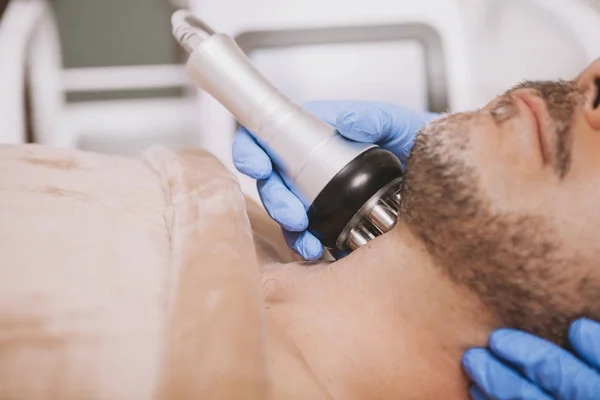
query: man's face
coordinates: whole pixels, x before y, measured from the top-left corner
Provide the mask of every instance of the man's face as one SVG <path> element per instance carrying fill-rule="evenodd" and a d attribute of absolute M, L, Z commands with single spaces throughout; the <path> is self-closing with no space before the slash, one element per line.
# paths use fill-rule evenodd
<path fill-rule="evenodd" d="M 450 115 L 427 126 L 418 137 L 408 163 L 403 192 L 403 212 L 409 225 L 424 240 L 430 251 L 455 281 L 465 284 L 481 296 L 502 323 L 529 330 L 558 342 L 563 342 L 567 320 L 581 314 L 600 313 L 591 303 L 597 299 L 600 287 L 600 249 L 598 228 L 600 224 L 600 110 L 597 103 L 600 72 L 599 59 L 572 82 L 526 82 L 500 96 L 479 111 Z"/>

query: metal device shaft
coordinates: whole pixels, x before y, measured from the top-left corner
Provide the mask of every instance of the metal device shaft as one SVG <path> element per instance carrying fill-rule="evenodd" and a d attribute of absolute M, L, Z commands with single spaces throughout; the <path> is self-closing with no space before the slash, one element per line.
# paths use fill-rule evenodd
<path fill-rule="evenodd" d="M 402 171 L 400 164 L 394 156 L 373 144 L 361 143 L 346 139 L 333 127 L 308 112 L 281 93 L 258 71 L 232 38 L 222 33 L 217 33 L 189 12 L 181 10 L 172 15 L 173 34 L 190 54 L 185 67 L 194 82 L 229 110 L 238 122 L 247 128 L 264 150 L 268 153 L 288 187 L 307 206 L 309 217 L 309 229 L 326 247 L 352 250 L 392 228 L 396 222 L 397 206 L 392 198 L 385 204 L 385 197 L 397 191 Z M 358 222 L 365 220 L 372 222 L 369 226 Z"/>
<path fill-rule="evenodd" d="M 331 126 L 308 112 L 285 96 L 258 71 L 231 37 L 221 33 L 216 33 L 202 22 L 183 10 L 179 15 L 187 24 L 173 25 L 187 27 L 175 31 L 176 37 L 182 37 L 190 54 L 186 67 L 189 74 L 195 82 L 231 112 L 238 122 L 247 128 L 273 160 L 279 170 L 290 182 L 291 188 L 308 207 L 320 192 L 340 169 L 362 152 L 374 147 L 375 145 L 355 142 L 344 138 Z"/>

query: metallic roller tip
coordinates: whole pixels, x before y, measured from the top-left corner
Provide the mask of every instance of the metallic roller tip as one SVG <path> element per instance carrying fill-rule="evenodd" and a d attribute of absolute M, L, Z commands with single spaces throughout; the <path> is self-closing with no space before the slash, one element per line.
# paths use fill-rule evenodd
<path fill-rule="evenodd" d="M 194 14 L 187 10 L 182 9 L 174 12 L 171 18 L 172 30 L 173 34 L 176 39 L 189 54 L 204 40 L 215 34 L 213 30 L 194 16 Z"/>
<path fill-rule="evenodd" d="M 397 216 L 391 209 L 384 201 L 380 201 L 379 203 L 375 205 L 367 215 L 367 218 L 380 232 L 385 233 L 392 229 L 396 223 Z"/>
<path fill-rule="evenodd" d="M 390 201 L 395 207 L 397 209 L 400 207 L 401 203 L 401 195 L 399 191 L 391 196 Z"/>
<path fill-rule="evenodd" d="M 349 235 L 348 244 L 349 248 L 353 251 L 362 246 L 366 244 L 375 237 L 375 236 L 364 227 L 358 227 L 360 228 L 355 228 L 351 230 Z"/>

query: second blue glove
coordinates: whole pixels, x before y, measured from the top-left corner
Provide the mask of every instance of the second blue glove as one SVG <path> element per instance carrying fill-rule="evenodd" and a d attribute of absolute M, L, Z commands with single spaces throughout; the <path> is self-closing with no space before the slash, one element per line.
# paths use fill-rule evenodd
<path fill-rule="evenodd" d="M 501 329 L 492 333 L 489 343 L 490 349 L 471 349 L 466 352 L 463 361 L 465 371 L 475 384 L 471 389 L 472 400 L 600 400 L 600 323 L 586 319 L 580 319 L 573 323 L 569 331 L 569 341 L 573 349 L 572 353 L 538 337 L 517 330 Z"/>

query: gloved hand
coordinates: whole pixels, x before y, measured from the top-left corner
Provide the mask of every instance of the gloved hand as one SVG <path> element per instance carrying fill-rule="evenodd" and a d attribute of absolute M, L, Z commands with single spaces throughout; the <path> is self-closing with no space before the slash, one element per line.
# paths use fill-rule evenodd
<path fill-rule="evenodd" d="M 473 400 L 548 400 L 552 399 L 565 400 L 600 400 L 600 324 L 586 319 L 579 319 L 572 324 L 569 331 L 569 341 L 576 355 L 569 352 L 552 343 L 520 331 L 505 329 L 498 330 L 492 333 L 489 342 L 490 351 L 483 349 L 473 349 L 466 352 L 463 359 L 463 365 L 466 372 L 475 383 L 470 392 Z"/>
<path fill-rule="evenodd" d="M 425 123 L 434 118 L 437 114 L 413 112 L 405 108 L 389 103 L 362 101 L 318 101 L 303 104 L 305 109 L 336 128 L 343 136 L 356 141 L 374 143 L 394 153 L 404 165 L 412 147 L 416 134 Z M 316 237 L 306 231 L 309 223 L 305 207 L 300 201 L 284 184 L 268 156 L 259 146 L 246 129 L 242 127 L 236 134 L 233 145 L 233 161 L 239 172 L 258 180 L 257 184 L 259 195 L 269 215 L 282 226 L 287 244 L 295 251 L 309 261 L 322 257 L 323 247 Z"/>

